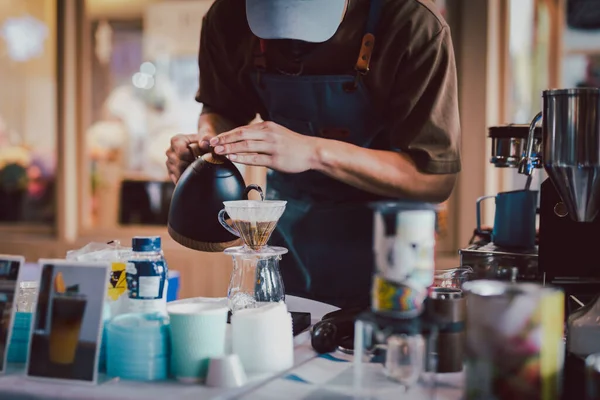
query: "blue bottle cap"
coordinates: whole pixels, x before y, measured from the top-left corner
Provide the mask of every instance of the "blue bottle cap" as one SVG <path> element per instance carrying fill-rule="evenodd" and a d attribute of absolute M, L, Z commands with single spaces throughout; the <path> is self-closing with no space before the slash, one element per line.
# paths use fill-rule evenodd
<path fill-rule="evenodd" d="M 160 251 L 161 249 L 161 240 L 160 236 L 137 236 L 132 238 L 132 247 L 133 251 L 139 252 Z"/>

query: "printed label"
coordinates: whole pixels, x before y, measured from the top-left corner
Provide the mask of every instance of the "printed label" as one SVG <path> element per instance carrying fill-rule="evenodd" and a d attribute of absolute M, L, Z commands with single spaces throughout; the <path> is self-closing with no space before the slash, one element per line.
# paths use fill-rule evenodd
<path fill-rule="evenodd" d="M 125 293 L 127 289 L 126 268 L 126 263 L 112 263 L 109 283 L 108 288 L 108 296 L 110 300 L 116 301 L 119 297 Z"/>
<path fill-rule="evenodd" d="M 376 249 L 377 266 L 380 275 L 389 281 L 399 283 L 405 282 L 411 286 L 418 286 L 426 288 L 433 284 L 434 276 L 434 257 L 435 241 L 417 242 L 396 237 L 389 237 L 379 243 L 381 243 L 380 249 Z"/>
<path fill-rule="evenodd" d="M 435 245 L 434 241 L 428 241 L 420 242 L 399 237 L 396 237 L 392 251 L 393 255 L 390 267 L 384 277 L 391 281 L 400 283 L 405 281 L 411 286 L 417 286 L 427 288 L 433 284 L 434 272 L 434 249 Z"/>
<path fill-rule="evenodd" d="M 416 288 L 427 288 L 433 284 L 435 267 L 435 237 L 433 233 L 419 236 L 403 235 L 399 232 L 394 232 L 388 228 L 382 216 L 376 214 L 374 232 L 374 249 L 378 274 L 386 281 L 405 285 Z"/>
<path fill-rule="evenodd" d="M 427 296 L 427 288 L 410 287 L 406 285 L 393 283 L 379 276 L 375 276 L 373 281 L 372 298 L 372 308 L 376 311 L 386 311 L 393 312 L 406 317 L 412 317 L 419 314 L 422 310 L 424 302 Z"/>
<path fill-rule="evenodd" d="M 127 264 L 127 285 L 129 298 L 147 300 L 162 299 L 165 294 L 165 283 L 167 275 L 167 270 L 164 261 L 133 261 Z"/>
<path fill-rule="evenodd" d="M 138 293 L 140 298 L 161 298 L 160 291 L 162 278 L 158 276 L 153 277 L 145 276 L 140 276 L 138 280 L 139 284 Z"/>

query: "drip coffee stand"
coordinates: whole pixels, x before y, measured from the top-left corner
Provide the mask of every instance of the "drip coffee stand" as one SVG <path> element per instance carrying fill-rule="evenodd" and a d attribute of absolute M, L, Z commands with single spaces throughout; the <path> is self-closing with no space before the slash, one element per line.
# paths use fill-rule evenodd
<path fill-rule="evenodd" d="M 284 254 L 288 252 L 287 248 L 267 245 L 269 240 L 286 206 L 286 201 L 274 201 L 262 200 L 250 200 L 228 201 L 224 202 L 224 209 L 219 212 L 218 219 L 222 226 L 232 234 L 242 239 L 243 245 L 225 249 L 224 253 L 230 255 L 233 260 L 233 268 L 228 289 L 227 297 L 230 310 L 230 315 L 240 310 L 259 307 L 265 303 L 274 302 L 285 302 L 285 289 L 279 266 L 279 262 Z M 311 325 L 310 313 L 291 312 L 293 321 L 293 330 L 295 336 Z M 231 225 L 226 221 L 231 220 Z"/>

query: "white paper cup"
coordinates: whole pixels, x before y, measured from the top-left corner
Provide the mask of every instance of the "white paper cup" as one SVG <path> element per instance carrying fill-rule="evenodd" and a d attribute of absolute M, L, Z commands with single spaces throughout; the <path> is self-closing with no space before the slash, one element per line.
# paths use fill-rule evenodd
<path fill-rule="evenodd" d="M 252 374 L 276 373 L 293 367 L 294 357 L 292 325 L 292 319 L 284 303 L 271 303 L 258 308 L 240 310 L 233 314 L 231 319 L 232 331 L 232 351 L 239 356 L 246 373 Z"/>
<path fill-rule="evenodd" d="M 202 382 L 206 377 L 210 358 L 225 356 L 225 335 L 227 320 L 228 308 L 222 304 L 214 302 L 197 302 L 168 305 L 167 309 L 170 318 L 171 334 L 171 373 L 177 379 L 184 382 Z"/>

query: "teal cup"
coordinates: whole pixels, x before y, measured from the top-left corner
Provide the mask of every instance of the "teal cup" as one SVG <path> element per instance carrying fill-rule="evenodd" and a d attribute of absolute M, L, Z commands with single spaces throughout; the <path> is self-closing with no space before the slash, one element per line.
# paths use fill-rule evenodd
<path fill-rule="evenodd" d="M 195 303 L 171 304 L 166 307 L 170 318 L 171 340 L 171 374 L 179 381 L 192 383 L 204 381 L 207 375 L 210 358 L 225 356 L 225 341 L 228 309 L 226 305 L 213 302 L 199 302 Z"/>
<path fill-rule="evenodd" d="M 492 234 L 492 241 L 498 246 L 506 248 L 525 249 L 530 249 L 535 247 L 536 239 L 536 223 L 538 192 L 527 190 L 515 190 L 517 191 L 503 192 L 499 193 L 495 196 L 484 196 L 477 199 L 477 229 L 481 232 L 481 202 L 486 199 L 494 197 L 496 205 L 494 223 Z"/>

